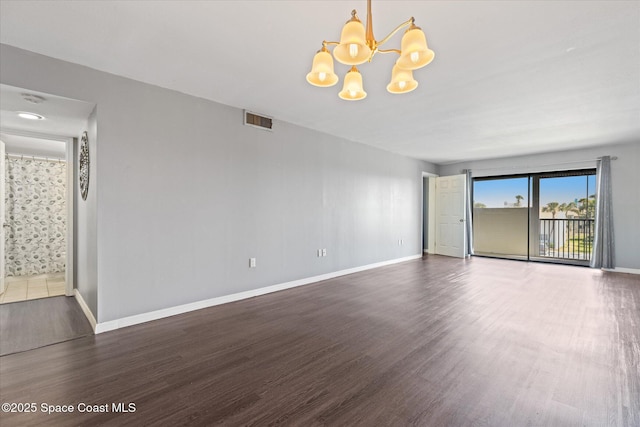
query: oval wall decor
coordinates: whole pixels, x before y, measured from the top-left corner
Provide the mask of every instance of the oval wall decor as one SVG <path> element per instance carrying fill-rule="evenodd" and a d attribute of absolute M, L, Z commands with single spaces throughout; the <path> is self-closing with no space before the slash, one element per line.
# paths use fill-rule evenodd
<path fill-rule="evenodd" d="M 89 153 L 88 136 L 86 130 L 82 136 L 79 157 L 79 179 L 82 199 L 86 200 L 88 192 L 89 182 L 89 174 L 90 160 Z"/>

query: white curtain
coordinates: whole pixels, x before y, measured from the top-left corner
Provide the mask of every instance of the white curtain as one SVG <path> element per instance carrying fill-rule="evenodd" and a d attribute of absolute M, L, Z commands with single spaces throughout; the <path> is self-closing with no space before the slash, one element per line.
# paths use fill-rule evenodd
<path fill-rule="evenodd" d="M 473 199 L 472 190 L 473 186 L 472 175 L 472 171 L 469 169 L 465 170 L 466 178 L 466 183 L 467 195 L 465 204 L 466 204 L 466 231 L 467 241 L 466 256 L 474 255 L 473 246 L 473 226 L 472 222 L 473 204 Z"/>
<path fill-rule="evenodd" d="M 590 266 L 594 268 L 615 268 L 614 249 L 614 239 L 612 205 L 611 169 L 609 156 L 605 156 L 598 160 L 596 179 L 596 201 L 595 224 L 594 240 L 591 259 Z"/>

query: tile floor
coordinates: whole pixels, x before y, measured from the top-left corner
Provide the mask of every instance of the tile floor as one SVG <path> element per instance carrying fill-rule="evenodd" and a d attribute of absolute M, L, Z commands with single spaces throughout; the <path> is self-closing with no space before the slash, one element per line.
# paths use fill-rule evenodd
<path fill-rule="evenodd" d="M 43 298 L 62 295 L 65 295 L 65 272 L 59 273 L 42 274 L 35 276 L 27 276 L 5 277 L 5 292 L 0 295 L 0 304 Z"/>

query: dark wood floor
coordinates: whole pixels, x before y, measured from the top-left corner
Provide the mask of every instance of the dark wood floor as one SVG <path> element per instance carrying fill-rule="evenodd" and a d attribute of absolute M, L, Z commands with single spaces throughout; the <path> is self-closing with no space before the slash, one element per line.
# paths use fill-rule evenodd
<path fill-rule="evenodd" d="M 1 402 L 64 404 L 136 403 L 134 413 L 1 414 L 3 426 L 22 425 L 229 425 L 468 426 L 530 426 L 640 426 L 640 277 L 575 267 L 478 258 L 466 260 L 434 256 L 376 269 L 315 284 L 0 358 Z"/>
<path fill-rule="evenodd" d="M 92 327 L 74 298 L 62 296 L 10 303 L 0 305 L 0 355 L 5 355 L 33 349 L 93 334 Z"/>

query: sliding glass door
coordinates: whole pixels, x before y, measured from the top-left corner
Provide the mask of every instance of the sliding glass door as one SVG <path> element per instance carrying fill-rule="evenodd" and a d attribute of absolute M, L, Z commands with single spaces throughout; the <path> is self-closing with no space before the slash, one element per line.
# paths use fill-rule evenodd
<path fill-rule="evenodd" d="M 538 251 L 531 251 L 531 257 L 537 257 L 556 261 L 581 264 L 590 261 L 594 234 L 595 196 L 595 171 L 584 171 L 579 174 L 575 172 L 567 173 L 541 174 L 533 177 L 533 183 L 537 196 L 534 201 L 537 205 L 532 220 L 531 228 L 539 237 Z"/>
<path fill-rule="evenodd" d="M 476 255 L 557 262 L 576 264 L 587 264 L 590 260 L 594 231 L 595 193 L 595 169 L 497 177 L 474 178 L 473 193 L 474 206 L 473 219 L 474 251 Z"/>
<path fill-rule="evenodd" d="M 528 259 L 529 183 L 529 177 L 503 177 L 488 179 L 475 179 L 473 189 L 474 204 L 473 213 L 473 237 L 475 254 L 489 256 Z"/>

